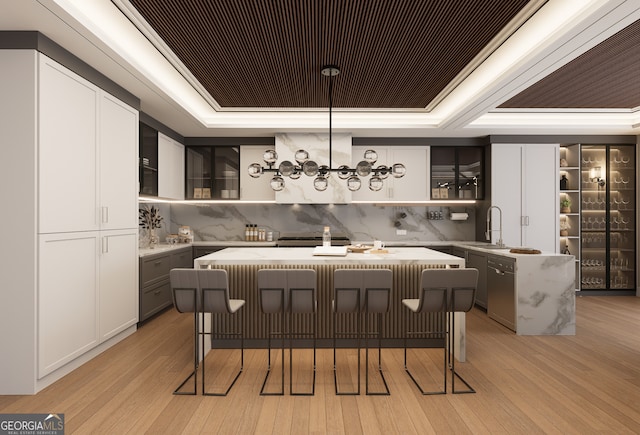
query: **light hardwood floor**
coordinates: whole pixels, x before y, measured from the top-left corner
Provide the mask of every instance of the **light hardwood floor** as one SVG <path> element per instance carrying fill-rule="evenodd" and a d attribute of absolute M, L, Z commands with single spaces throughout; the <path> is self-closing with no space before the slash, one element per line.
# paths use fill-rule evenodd
<path fill-rule="evenodd" d="M 246 350 L 245 370 L 228 397 L 176 396 L 171 393 L 189 371 L 192 317 L 169 310 L 144 325 L 135 334 L 35 396 L 0 396 L 0 413 L 65 413 L 67 433 L 142 434 L 218 433 L 241 434 L 342 434 L 515 433 L 610 434 L 640 433 L 640 297 L 582 297 L 577 299 L 577 336 L 518 337 L 491 320 L 482 311 L 474 310 L 468 316 L 468 362 L 455 366 L 476 390 L 476 394 L 421 396 L 403 370 L 401 349 L 383 349 L 383 365 L 391 392 L 391 396 L 335 396 L 332 369 L 332 352 L 326 349 L 319 350 L 316 395 L 312 397 L 260 396 L 259 392 L 266 367 L 266 350 Z M 237 353 L 227 357 L 222 350 L 207 365 L 213 383 L 213 370 L 223 369 L 220 377 L 228 375 L 236 362 Z M 441 365 L 441 351 L 430 349 L 417 354 L 425 370 Z M 303 376 L 310 363 L 310 351 L 298 351 L 294 365 L 299 368 L 301 389 L 310 384 Z M 339 352 L 340 363 L 355 358 L 355 352 Z M 350 382 L 349 373 L 341 371 L 340 382 Z"/>

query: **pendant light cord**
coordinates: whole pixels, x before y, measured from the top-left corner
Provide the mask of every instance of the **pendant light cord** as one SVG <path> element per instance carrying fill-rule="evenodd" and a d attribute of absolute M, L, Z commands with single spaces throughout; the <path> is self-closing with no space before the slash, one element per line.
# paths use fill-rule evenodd
<path fill-rule="evenodd" d="M 330 75 L 329 90 L 329 145 L 329 168 L 332 169 L 332 92 L 333 74 Z"/>

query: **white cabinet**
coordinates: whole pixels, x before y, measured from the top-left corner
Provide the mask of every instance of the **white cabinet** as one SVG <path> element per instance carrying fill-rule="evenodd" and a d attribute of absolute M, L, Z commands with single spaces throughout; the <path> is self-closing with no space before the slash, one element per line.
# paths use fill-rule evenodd
<path fill-rule="evenodd" d="M 184 145 L 167 136 L 162 133 L 158 133 L 158 196 L 162 198 L 183 200 L 185 191 L 184 185 L 185 181 L 185 154 Z"/>
<path fill-rule="evenodd" d="M 509 246 L 525 246 L 548 252 L 557 252 L 558 218 L 558 184 L 559 144 L 492 144 L 491 159 L 491 204 L 497 206 L 502 210 L 503 240 Z M 499 215 L 495 208 L 492 212 L 492 229 L 498 230 Z M 492 234 L 492 242 L 496 242 L 499 234 L 495 230 Z"/>
<path fill-rule="evenodd" d="M 130 186 L 137 183 L 138 112 L 104 92 L 92 84 L 45 56 L 40 56 L 38 113 L 40 142 L 38 150 L 39 160 L 39 233 L 49 233 L 137 227 L 137 194 Z"/>
<path fill-rule="evenodd" d="M 97 116 L 99 96 L 99 90 L 92 84 L 45 56 L 39 56 L 38 132 L 40 141 L 38 149 L 39 181 L 39 233 L 94 230 L 98 228 L 97 165 Z"/>
<path fill-rule="evenodd" d="M 100 229 L 138 229 L 138 221 L 137 185 L 138 179 L 138 112 L 107 93 L 100 91 L 101 95 L 98 121 L 99 137 L 99 168 L 100 174 L 99 193 L 100 215 Z"/>
<path fill-rule="evenodd" d="M 42 378 L 102 342 L 123 331 L 137 322 L 138 305 L 137 244 L 137 232 L 129 229 L 111 232 L 82 232 L 40 235 L 39 251 L 38 328 L 38 377 Z"/>
<path fill-rule="evenodd" d="M 0 50 L 0 95 L 0 129 L 10 147 L 0 147 L 0 160 L 12 163 L 0 172 L 0 194 L 13 211 L 5 214 L 7 238 L 0 248 L 0 287 L 3 293 L 0 308 L 0 349 L 11 349 L 0 358 L 0 394 L 34 394 L 134 331 L 137 320 L 137 188 L 138 112 L 35 50 Z"/>
<path fill-rule="evenodd" d="M 263 159 L 264 151 L 270 147 L 259 145 L 248 145 L 240 147 L 240 200 L 275 200 L 275 192 L 270 185 L 270 180 L 273 174 L 263 174 L 257 178 L 251 177 L 248 173 L 247 168 L 253 163 L 258 163 L 264 166 L 265 164 Z"/>
<path fill-rule="evenodd" d="M 99 335 L 101 342 L 136 324 L 138 317 L 138 258 L 136 249 L 138 242 L 138 231 L 122 231 L 101 232 L 100 243 L 99 268 Z"/>
<path fill-rule="evenodd" d="M 39 245 L 38 272 L 39 281 L 37 310 L 39 314 L 38 331 L 38 377 L 41 378 L 67 363 L 98 344 L 98 320 L 96 314 L 98 303 L 98 232 L 45 235 L 41 236 Z"/>
<path fill-rule="evenodd" d="M 370 176 L 362 179 L 362 187 L 351 195 L 353 200 L 364 201 L 387 200 L 410 201 L 420 201 L 430 199 L 429 192 L 430 179 L 429 174 L 429 146 L 423 146 L 403 147 L 399 146 L 353 146 L 352 151 L 352 162 L 354 166 L 363 159 L 364 151 L 371 148 L 378 153 L 378 159 L 374 167 L 381 165 L 391 166 L 395 163 L 403 163 L 406 168 L 406 175 L 401 178 L 394 178 L 390 176 L 384 180 L 384 188 L 380 191 L 371 191 L 368 185 Z"/>

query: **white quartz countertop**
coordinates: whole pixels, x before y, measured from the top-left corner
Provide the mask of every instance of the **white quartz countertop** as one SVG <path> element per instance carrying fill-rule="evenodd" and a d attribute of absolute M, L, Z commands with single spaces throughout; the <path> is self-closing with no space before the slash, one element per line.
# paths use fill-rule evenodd
<path fill-rule="evenodd" d="M 388 253 L 379 254 L 367 253 L 349 253 L 345 256 L 313 256 L 313 248 L 296 247 L 292 248 L 238 248 L 231 247 L 195 259 L 196 265 L 204 265 L 211 264 L 222 265 L 245 264 L 303 264 L 312 265 L 335 264 L 378 264 L 382 265 L 391 264 L 428 264 L 459 265 L 464 266 L 464 259 L 425 248 L 387 248 Z"/>
<path fill-rule="evenodd" d="M 192 246 L 213 246 L 236 247 L 275 247 L 277 242 L 273 241 L 269 242 L 265 241 L 248 241 L 232 240 L 230 241 L 196 241 L 192 242 Z"/>
<path fill-rule="evenodd" d="M 565 254 L 559 254 L 551 252 L 543 252 L 540 254 L 517 254 L 509 252 L 510 248 L 500 249 L 492 248 L 489 243 L 470 241 L 394 241 L 392 242 L 387 242 L 387 248 L 391 254 L 397 253 L 398 249 L 407 248 L 407 253 L 417 248 L 424 248 L 442 246 L 450 246 L 482 252 L 488 254 L 520 259 L 538 257 L 562 256 Z M 144 257 L 150 255 L 158 254 L 193 246 L 212 246 L 246 248 L 272 248 L 276 246 L 276 242 L 238 241 L 195 241 L 188 244 L 168 244 L 164 243 L 158 244 L 154 249 L 144 248 L 139 249 L 139 256 Z M 358 259 L 358 256 L 371 254 L 348 254 L 347 259 L 352 260 Z M 295 249 L 291 252 L 301 253 L 300 250 L 305 249 L 313 250 L 313 248 L 285 248 L 288 249 Z M 371 241 L 367 242 L 353 242 L 354 245 L 358 243 L 368 245 L 372 245 Z M 385 259 L 401 258 L 392 256 Z M 344 260 L 346 257 L 337 257 Z"/>
<path fill-rule="evenodd" d="M 191 248 L 192 245 L 187 243 L 175 244 L 170 244 L 162 243 L 157 245 L 153 248 L 140 248 L 138 252 L 140 257 L 144 257 L 153 255 L 160 254 L 187 248 Z"/>
<path fill-rule="evenodd" d="M 205 246 L 238 247 L 275 247 L 277 242 L 237 241 L 195 241 L 191 243 L 183 243 L 173 244 L 161 243 L 152 248 L 139 248 L 139 257 L 143 257 L 163 253 L 186 248 L 190 248 L 193 246 Z"/>
<path fill-rule="evenodd" d="M 496 248 L 487 243 L 477 242 L 459 242 L 451 244 L 453 246 L 485 253 L 488 254 L 520 259 L 538 257 L 555 257 L 559 256 L 568 257 L 574 257 L 563 254 L 559 254 L 552 252 L 542 252 L 539 254 L 533 254 L 511 253 L 510 251 L 511 247 L 503 248 Z M 515 247 L 519 249 L 527 249 L 529 248 Z"/>

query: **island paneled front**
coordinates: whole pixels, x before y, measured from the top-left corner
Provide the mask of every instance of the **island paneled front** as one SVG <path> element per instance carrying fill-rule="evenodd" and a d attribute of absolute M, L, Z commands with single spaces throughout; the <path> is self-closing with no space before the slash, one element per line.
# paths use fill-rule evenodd
<path fill-rule="evenodd" d="M 313 255 L 314 248 L 284 248 L 266 247 L 262 248 L 228 248 L 194 259 L 194 268 L 221 268 L 228 271 L 231 298 L 246 299 L 243 328 L 247 344 L 261 346 L 267 341 L 266 316 L 261 312 L 256 277 L 258 270 L 264 268 L 310 268 L 316 270 L 318 290 L 317 336 L 321 347 L 330 345 L 333 333 L 331 304 L 333 292 L 333 271 L 340 268 L 387 268 L 393 271 L 393 285 L 390 312 L 385 314 L 382 328 L 383 346 L 401 346 L 408 314 L 402 304 L 402 299 L 419 298 L 419 287 L 422 270 L 428 268 L 465 268 L 464 259 L 422 247 L 388 248 L 386 253 L 349 253 L 345 256 L 325 256 Z M 443 320 L 438 313 L 433 315 L 410 316 L 410 330 L 421 331 L 436 330 Z M 459 361 L 465 361 L 465 332 L 464 313 L 457 313 L 456 318 L 456 340 L 454 352 Z M 295 319 L 292 328 L 298 331 L 310 332 L 311 319 Z M 228 329 L 237 327 L 235 315 L 230 318 L 216 320 L 216 328 Z M 353 329 L 353 325 L 341 317 L 338 321 L 338 330 Z M 423 344 L 437 346 L 442 344 L 441 340 L 426 338 Z"/>

